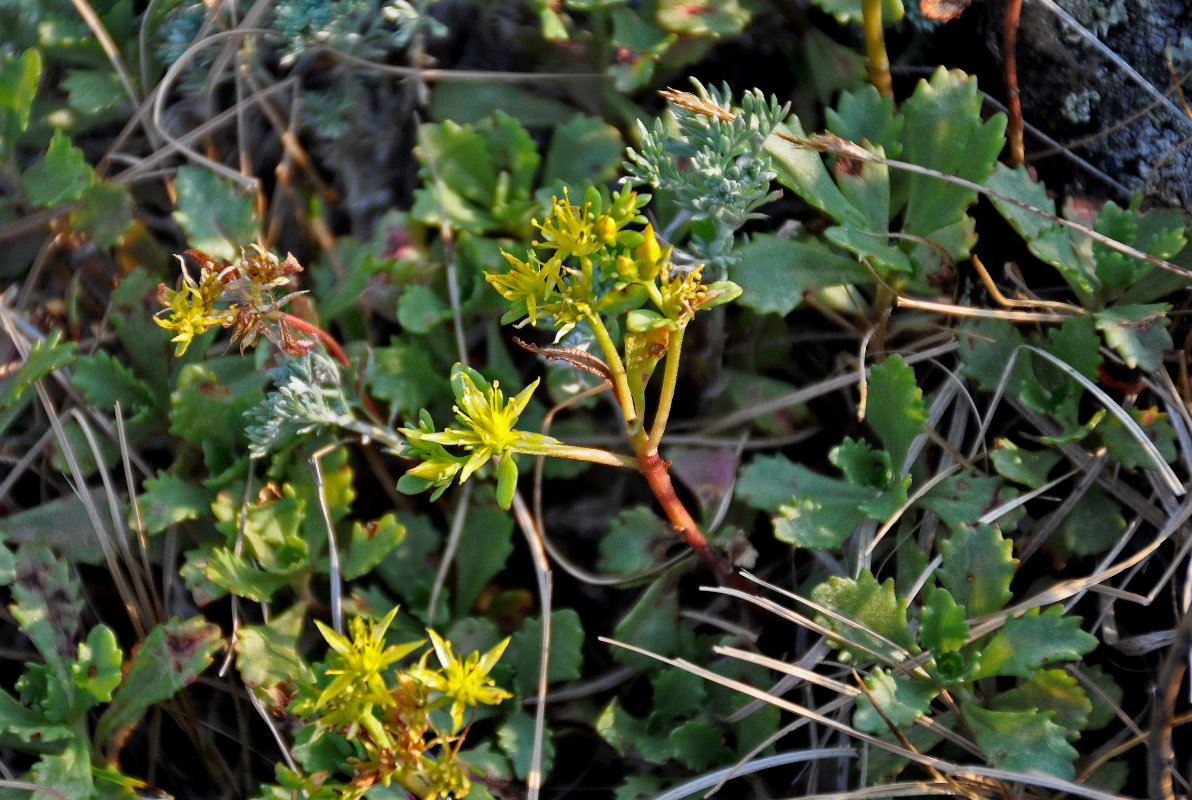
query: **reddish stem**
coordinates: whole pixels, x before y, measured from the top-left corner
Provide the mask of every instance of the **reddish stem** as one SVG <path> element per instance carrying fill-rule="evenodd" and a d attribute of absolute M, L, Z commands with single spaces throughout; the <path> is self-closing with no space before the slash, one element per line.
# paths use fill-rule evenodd
<path fill-rule="evenodd" d="M 284 312 L 279 312 L 279 317 L 289 326 L 315 336 L 338 362 L 345 367 L 351 368 L 351 362 L 346 352 L 337 340 L 329 333 L 323 329 L 294 315 Z M 378 420 L 383 419 L 371 398 L 367 393 L 360 392 L 362 379 L 358 376 L 356 384 L 356 389 L 361 395 L 362 402 L 366 410 Z"/>
<path fill-rule="evenodd" d="M 656 453 L 639 455 L 639 467 L 676 531 L 685 541 L 717 574 L 723 580 L 736 588 L 743 588 L 743 581 L 726 557 L 710 544 L 675 492 L 668 470 L 670 463 L 661 459 Z"/>
<path fill-rule="evenodd" d="M 1008 0 L 1004 22 L 1004 78 L 1007 90 L 1008 134 L 1011 163 L 1017 165 L 1024 163 L 1025 157 L 1023 134 L 1023 123 L 1016 67 L 1016 41 L 1022 5 L 1022 0 Z"/>

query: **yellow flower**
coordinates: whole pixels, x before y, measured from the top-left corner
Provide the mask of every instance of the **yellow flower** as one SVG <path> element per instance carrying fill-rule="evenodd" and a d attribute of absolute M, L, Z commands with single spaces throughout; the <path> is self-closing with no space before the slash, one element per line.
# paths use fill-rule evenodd
<path fill-rule="evenodd" d="M 560 443 L 551 437 L 516 430 L 514 426 L 540 381 L 536 380 L 507 402 L 496 381 L 483 392 L 475 384 L 466 371 L 458 370 L 453 373 L 453 386 L 456 390 L 457 404 L 454 409 L 462 429 L 447 428 L 440 433 L 420 434 L 420 439 L 442 445 L 463 447 L 471 453 L 460 471 L 459 482 L 464 482 L 479 467 L 510 449 L 529 453 L 538 446 Z"/>
<path fill-rule="evenodd" d="M 597 221 L 592 219 L 591 204 L 586 202 L 582 207 L 572 205 L 566 188 L 563 200 L 552 196 L 552 207 L 545 221 L 539 224 L 536 220 L 532 223 L 538 227 L 545 241 L 534 243 L 537 248 L 554 248 L 560 261 L 570 256 L 582 257 L 590 255 L 604 247 L 608 238 L 607 226 L 602 222 L 597 230 Z"/>
<path fill-rule="evenodd" d="M 526 316 L 531 325 L 536 324 L 539 307 L 548 303 L 556 292 L 560 278 L 560 261 L 556 256 L 543 263 L 531 254 L 527 261 L 521 261 L 511 254 L 501 251 L 510 266 L 510 271 L 500 274 L 486 273 L 485 278 L 512 306 L 502 319 L 504 325 Z M 521 312 L 520 303 L 525 304 L 525 313 Z"/>
<path fill-rule="evenodd" d="M 396 606 L 378 623 L 367 623 L 359 617 L 352 619 L 349 639 L 316 620 L 316 625 L 334 652 L 329 658 L 330 667 L 325 674 L 336 676 L 317 698 L 316 707 L 329 709 L 320 716 L 320 721 L 332 729 L 347 728 L 347 738 L 353 738 L 360 726 L 366 729 L 378 746 L 385 748 L 391 747 L 391 740 L 379 718 L 373 713 L 376 706 L 384 708 L 395 703 L 384 674 L 390 665 L 424 644 L 420 642 L 385 646 L 385 634 L 397 611 Z"/>
<path fill-rule="evenodd" d="M 419 677 L 430 689 L 440 692 L 451 702 L 450 713 L 454 725 L 453 734 L 463 728 L 463 714 L 465 709 L 481 704 L 495 705 L 508 698 L 513 697 L 511 693 L 499 688 L 489 674 L 500 658 L 509 643 L 508 637 L 483 655 L 473 652 L 463 659 L 456 657 L 453 652 L 450 643 L 442 639 L 435 631 L 427 629 L 433 648 L 441 666 L 440 670 L 428 670 L 424 664 L 429 653 L 424 654 L 417 671 Z"/>
<path fill-rule="evenodd" d="M 171 341 L 177 343 L 176 356 L 183 355 L 194 337 L 217 325 L 226 326 L 234 322 L 238 309 L 234 304 L 222 310 L 215 307 L 223 292 L 222 283 L 205 269 L 201 272 L 201 282 L 197 284 L 183 268 L 183 288 L 174 291 L 159 283 L 157 300 L 166 307 L 153 317 L 156 324 L 177 334 Z M 163 319 L 160 315 L 167 312 L 167 316 Z"/>

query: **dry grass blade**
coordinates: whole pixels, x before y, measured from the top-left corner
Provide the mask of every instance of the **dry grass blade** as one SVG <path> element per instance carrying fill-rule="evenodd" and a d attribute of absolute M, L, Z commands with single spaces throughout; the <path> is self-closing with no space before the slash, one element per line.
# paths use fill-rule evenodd
<path fill-rule="evenodd" d="M 761 758 L 752 759 L 731 767 L 720 769 L 678 785 L 655 797 L 654 800 L 680 800 L 702 790 L 719 786 L 729 779 L 750 774 L 775 767 L 815 760 L 856 757 L 857 752 L 854 748 L 844 747 L 818 748 L 783 753 Z"/>
<path fill-rule="evenodd" d="M 327 532 L 330 580 L 331 610 L 333 628 L 337 634 L 343 635 L 343 590 L 340 557 L 334 523 L 324 488 L 325 483 L 321 463 L 321 459 L 342 445 L 344 441 L 336 441 L 316 450 L 310 458 L 309 462 L 314 475 L 317 497 Z"/>
<path fill-rule="evenodd" d="M 551 635 L 552 581 L 550 567 L 537 523 L 520 493 L 515 490 L 512 506 L 516 519 L 531 550 L 540 600 L 542 627 L 538 686 L 530 766 L 527 777 L 527 800 L 538 800 L 543 783 L 542 762 L 545 727 L 545 716 L 549 671 L 549 662 Z"/>
<path fill-rule="evenodd" d="M 446 541 L 431 589 L 427 610 L 426 623 L 428 627 L 433 627 L 440 595 L 445 584 L 448 572 L 455 556 L 469 512 L 472 492 L 474 484 L 469 482 L 462 485 L 454 508 Z"/>

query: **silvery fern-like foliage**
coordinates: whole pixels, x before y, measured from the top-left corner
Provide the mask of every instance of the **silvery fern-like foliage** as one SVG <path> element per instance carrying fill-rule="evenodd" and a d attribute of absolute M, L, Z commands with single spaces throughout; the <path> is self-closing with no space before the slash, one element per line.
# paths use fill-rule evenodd
<path fill-rule="evenodd" d="M 326 356 L 313 352 L 305 355 L 285 358 L 268 373 L 276 388 L 268 393 L 264 401 L 246 414 L 250 424 L 246 427 L 250 453 L 255 458 L 263 457 L 271 450 L 285 444 L 294 438 L 322 428 L 339 428 L 356 429 L 357 423 L 341 383 L 339 367 Z"/>
<path fill-rule="evenodd" d="M 273 23 L 280 33 L 277 39 L 282 45 L 282 64 L 287 67 L 308 51 L 324 46 L 344 51 L 364 58 L 379 59 L 388 51 L 405 49 L 416 36 L 435 37 L 445 35 L 446 28 L 426 12 L 433 0 L 311 0 L 277 0 L 273 10 Z"/>
<path fill-rule="evenodd" d="M 672 133 L 660 118 L 651 131 L 639 122 L 641 137 L 638 151 L 630 150 L 625 167 L 635 185 L 647 184 L 675 193 L 676 202 L 695 221 L 707 221 L 711 236 L 694 229 L 688 248 L 693 256 L 713 269 L 718 278 L 732 262 L 733 235 L 747 221 L 761 216 L 755 210 L 778 197 L 780 192 L 768 190 L 776 174 L 762 144 L 787 115 L 790 104 L 780 106 L 773 96 L 768 100 L 756 89 L 743 95 L 740 108 L 730 120 L 716 118 L 671 105 L 670 111 L 677 129 Z M 731 111 L 731 91 L 726 83 L 719 89 L 704 86 L 693 79 L 697 94 L 704 103 Z"/>

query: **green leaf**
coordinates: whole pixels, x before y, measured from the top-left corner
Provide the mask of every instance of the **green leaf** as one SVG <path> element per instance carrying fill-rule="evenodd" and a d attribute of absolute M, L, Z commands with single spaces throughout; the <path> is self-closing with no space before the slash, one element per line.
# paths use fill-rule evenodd
<path fill-rule="evenodd" d="M 226 595 L 227 590 L 211 582 L 206 575 L 206 571 L 214 546 L 210 541 L 184 553 L 184 562 L 179 571 L 196 605 L 201 608 Z"/>
<path fill-rule="evenodd" d="M 978 617 L 1001 609 L 1011 597 L 1009 586 L 1018 564 L 1012 555 L 1013 543 L 1003 538 L 996 526 L 978 526 L 965 526 L 955 529 L 952 536 L 940 543 L 942 563 L 937 572 L 938 579 L 959 605 L 963 606 L 970 617 Z"/>
<path fill-rule="evenodd" d="M 602 119 L 583 115 L 576 115 L 569 120 L 557 126 L 552 134 L 551 145 L 546 158 L 542 182 L 544 186 L 564 185 L 572 187 L 603 184 L 614 178 L 624 153 L 625 145 L 618 131 Z"/>
<path fill-rule="evenodd" d="M 235 643 L 236 665 L 242 679 L 249 688 L 266 689 L 290 682 L 306 675 L 310 670 L 297 651 L 297 641 L 303 630 L 306 607 L 304 603 L 295 603 L 283 613 L 272 618 L 268 623 L 259 625 L 242 625 L 237 629 Z M 263 697 L 271 697 L 267 692 Z"/>
<path fill-rule="evenodd" d="M 950 528 L 954 529 L 975 523 L 979 517 L 993 506 L 996 493 L 1002 482 L 998 477 L 977 477 L 968 469 L 939 482 L 915 502 L 915 506 L 935 513 Z"/>
<path fill-rule="evenodd" d="M 817 613 L 816 621 L 840 635 L 842 640 L 842 648 L 859 661 L 872 661 L 874 657 L 847 642 L 852 642 L 880 655 L 886 660 L 895 663 L 906 659 L 904 651 L 913 652 L 917 649 L 907 623 L 907 601 L 896 598 L 893 579 L 888 579 L 881 585 L 867 568 L 856 579 L 833 576 L 813 590 L 811 599 L 863 628 L 894 643 L 895 647 L 827 615 Z"/>
<path fill-rule="evenodd" d="M 29 779 L 34 783 L 57 790 L 60 794 L 72 798 L 83 798 L 92 797 L 94 792 L 91 758 L 91 748 L 86 735 L 77 732 L 69 739 L 65 748 L 59 753 L 42 755 L 29 773 Z M 32 796 L 37 800 L 48 797 L 45 793 L 36 793 Z"/>
<path fill-rule="evenodd" d="M 94 115 L 110 109 L 128 97 L 116 73 L 112 69 L 103 68 L 99 69 L 81 69 L 71 70 L 61 82 L 61 87 L 67 91 L 67 104 L 73 109 L 85 115 Z"/>
<path fill-rule="evenodd" d="M 1126 530 L 1127 525 L 1119 504 L 1094 486 L 1089 488 L 1077 504 L 1068 514 L 1060 525 L 1058 532 L 1059 536 L 1056 558 L 1062 560 L 1069 554 L 1076 556 L 1096 555 L 1112 547 Z M 1039 524 L 1045 524 L 1048 515 Z"/>
<path fill-rule="evenodd" d="M 1008 619 L 1004 626 L 982 650 L 977 678 L 1005 675 L 1029 678 L 1042 666 L 1057 660 L 1078 660 L 1097 646 L 1097 638 L 1080 629 L 1081 619 L 1074 616 L 1064 616 L 1061 608 L 1056 605 L 1041 615 L 1038 609 L 1027 610 L 1021 617 Z"/>
<path fill-rule="evenodd" d="M 533 715 L 521 711 L 511 714 L 497 730 L 498 743 L 502 751 L 509 757 L 514 773 L 519 780 L 524 781 L 529 773 L 535 724 Z M 544 732 L 542 752 L 542 774 L 548 774 L 552 765 L 555 750 L 551 733 L 548 727 Z"/>
<path fill-rule="evenodd" d="M 870 696 L 863 694 L 857 697 L 853 723 L 857 729 L 867 733 L 876 733 L 889 728 L 882 714 L 896 727 L 906 726 L 928 712 L 932 699 L 942 690 L 932 682 L 925 680 L 912 680 L 902 676 L 895 678 L 890 671 L 879 668 L 864 680 Z"/>
<path fill-rule="evenodd" d="M 983 392 L 992 392 L 999 388 L 1006 368 L 1012 357 L 1014 361 L 1006 386 L 1006 391 L 1013 395 L 1018 395 L 1026 384 L 1038 384 L 1031 371 L 1031 353 L 1020 349 L 1024 341 L 1019 331 L 1003 319 L 983 319 L 968 325 L 964 325 L 959 340 L 962 373 L 977 384 Z"/>
<path fill-rule="evenodd" d="M 877 498 L 877 492 L 852 486 L 846 482 L 827 478 L 805 469 L 798 483 L 807 494 L 797 495 L 778 507 L 778 513 L 772 520 L 776 538 L 795 546 L 813 549 L 832 549 L 842 546 L 856 528 L 870 516 L 862 505 Z"/>
<path fill-rule="evenodd" d="M 145 491 L 138 499 L 146 532 L 150 534 L 160 533 L 172 524 L 203 518 L 211 514 L 211 506 L 217 495 L 216 491 L 158 470 L 157 477 L 146 480 L 143 485 Z"/>
<path fill-rule="evenodd" d="M 258 228 L 251 195 L 238 193 L 232 182 L 208 170 L 184 165 L 178 169 L 175 179 L 176 208 L 171 217 L 184 229 L 189 246 L 215 258 L 233 261 L 239 258 L 241 249 L 256 240 Z"/>
<path fill-rule="evenodd" d="M 519 234 L 529 234 L 528 223 L 532 212 L 531 187 L 540 161 L 533 138 L 518 121 L 501 110 L 475 125 L 462 126 L 450 120 L 421 126 L 421 142 L 415 153 L 423 164 L 420 174 L 427 187 L 416 191 L 411 215 L 420 222 L 437 226 L 444 210 L 451 226 L 479 235 L 511 228 Z M 435 168 L 432 174 L 429 164 L 432 160 Z"/>
<path fill-rule="evenodd" d="M 1002 146 L 1006 120 L 1004 115 L 996 114 L 983 121 L 981 117 L 982 96 L 978 89 L 976 79 L 959 71 L 939 68 L 929 81 L 921 80 L 912 95 L 900 108 L 906 121 L 904 135 L 905 147 L 904 160 L 977 183 L 983 183 L 993 171 Z M 932 238 L 936 232 L 963 221 L 966 209 L 977 200 L 977 192 L 930 176 L 910 173 L 907 187 L 908 198 L 902 232 Z M 968 256 L 968 248 L 950 248 L 953 259 Z"/>
<path fill-rule="evenodd" d="M 804 147 L 800 147 L 783 137 L 803 139 L 806 135 L 797 117 L 792 115 L 786 119 L 786 124 L 777 126 L 775 133 L 769 136 L 764 143 L 765 152 L 772 158 L 772 165 L 779 183 L 789 188 L 813 206 L 839 222 L 849 226 L 865 227 L 865 216 L 847 200 L 836 185 L 818 153 Z"/>
<path fill-rule="evenodd" d="M 1185 233 L 1186 221 L 1180 209 L 1157 209 L 1139 215 L 1142 198 L 1141 193 L 1136 193 L 1127 209 L 1122 209 L 1110 200 L 1103 206 L 1093 227 L 1096 231 L 1159 258 L 1168 259 L 1180 251 L 1186 243 Z M 1096 265 L 1096 272 L 1104 293 L 1112 295 L 1120 293 L 1131 287 L 1150 271 L 1151 266 L 1142 260 L 1120 252 L 1100 242 L 1093 242 L 1093 255 Z"/>
<path fill-rule="evenodd" d="M 82 605 L 77 578 L 72 575 L 70 565 L 63 559 L 56 557 L 45 545 L 27 544 L 21 546 L 16 553 L 16 579 L 12 586 L 13 604 L 9 607 L 21 631 L 31 642 L 44 659 L 54 679 L 64 688 L 67 698 L 74 696 L 71 666 L 76 657 L 76 639 Z"/>
<path fill-rule="evenodd" d="M 991 196 L 991 200 L 997 209 L 1012 225 L 1026 241 L 1031 252 L 1041 260 L 1055 267 L 1074 290 L 1086 298 L 1097 292 L 1092 266 L 1077 253 L 1067 230 L 1042 215 L 1023 209 Z M 1052 215 L 1056 214 L 1054 201 L 1048 196 L 1046 187 L 1032 179 L 1023 165 L 1012 169 L 999 163 L 985 183 L 990 190 L 1025 203 Z"/>
<path fill-rule="evenodd" d="M 405 534 L 405 530 L 392 513 L 387 513 L 378 519 L 367 523 L 353 521 L 350 541 L 341 563 L 341 572 L 344 580 L 353 580 L 366 574 L 400 544 Z"/>
<path fill-rule="evenodd" d="M 453 605 L 454 615 L 458 617 L 467 613 L 485 587 L 505 566 L 513 550 L 512 532 L 514 523 L 511 515 L 487 504 L 473 503 L 461 532 L 455 563 L 455 596 Z"/>
<path fill-rule="evenodd" d="M 19 57 L 12 57 L 8 53 L 0 54 L 0 160 L 12 152 L 20 136 L 26 129 L 42 72 L 42 59 L 40 51 L 32 48 L 24 51 Z"/>
<path fill-rule="evenodd" d="M 850 484 L 859 487 L 883 490 L 887 488 L 894 482 L 895 474 L 889 454 L 883 450 L 875 450 L 865 440 L 856 440 L 846 437 L 841 444 L 831 450 L 828 456 L 830 462 L 844 473 Z"/>
<path fill-rule="evenodd" d="M 420 619 L 424 619 L 430 595 L 430 587 L 435 575 L 436 555 L 441 547 L 442 535 L 434 525 L 423 516 L 399 512 L 398 518 L 405 528 L 406 532 L 404 539 L 373 571 L 383 579 L 387 588 L 403 601 L 403 610 Z M 438 619 L 449 618 L 450 612 L 446 597 L 441 596 L 435 615 Z"/>
<path fill-rule="evenodd" d="M 801 240 L 784 238 L 770 234 L 759 233 L 733 251 L 738 260 L 729 266 L 729 277 L 742 288 L 741 303 L 759 313 L 773 313 L 784 316 L 800 306 L 805 292 L 827 286 L 868 283 L 873 279 L 868 270 L 854 258 L 846 257 L 820 243 L 817 239 Z"/>
<path fill-rule="evenodd" d="M 211 662 L 214 654 L 223 645 L 219 627 L 197 616 L 183 623 L 175 616 L 168 622 L 155 627 L 136 650 L 122 685 L 96 725 L 95 742 L 104 743 L 107 752 L 117 749 L 135 727 L 146 710 L 156 703 L 166 700 L 191 683 Z"/>
<path fill-rule="evenodd" d="M 55 130 L 44 158 L 24 171 L 21 177 L 21 183 L 30 202 L 35 206 L 47 207 L 76 200 L 95 182 L 95 176 L 82 151 L 75 147 L 68 136 L 60 130 Z"/>
<path fill-rule="evenodd" d="M 255 407 L 263 398 L 263 386 L 267 378 L 253 369 L 251 360 L 235 356 L 235 363 L 221 359 L 186 365 L 180 371 L 174 391 L 170 395 L 169 432 L 203 453 L 205 465 L 212 474 L 221 473 L 246 454 L 247 440 L 243 432 L 245 412 Z"/>
<path fill-rule="evenodd" d="M 667 525 L 650 509 L 643 506 L 620 510 L 609 523 L 607 533 L 600 539 L 598 567 L 601 571 L 624 577 L 644 572 L 658 564 L 664 551 L 673 538 L 673 534 Z"/>
<path fill-rule="evenodd" d="M 859 23 L 863 21 L 862 0 L 813 0 L 814 4 L 826 12 L 836 17 L 837 21 L 844 23 L 850 22 Z M 902 19 L 905 12 L 901 0 L 882 0 L 882 19 L 884 23 L 896 22 Z"/>
<path fill-rule="evenodd" d="M 436 365 L 427 349 L 414 342 L 393 338 L 388 346 L 375 348 L 366 373 L 366 379 L 371 395 L 376 399 L 389 401 L 391 412 L 401 415 L 414 416 L 420 409 L 429 407 L 432 402 L 447 398 L 447 393 Z"/>
<path fill-rule="evenodd" d="M 289 583 L 288 576 L 270 573 L 254 567 L 247 558 L 224 547 L 215 547 L 206 563 L 204 573 L 206 578 L 215 585 L 236 595 L 258 602 L 268 602 L 272 594 Z"/>
<path fill-rule="evenodd" d="M 136 374 L 107 351 L 101 350 L 93 354 L 78 358 L 72 369 L 71 382 L 83 395 L 87 402 L 105 411 L 113 411 L 118 402 L 126 415 L 144 407 L 152 407 L 155 403 L 152 391 Z"/>
<path fill-rule="evenodd" d="M 548 670 L 548 683 L 577 680 L 580 676 L 582 663 L 583 630 L 578 614 L 572 609 L 564 609 L 551 612 L 551 635 Z M 527 619 L 522 629 L 513 635 L 504 662 L 513 665 L 515 672 L 515 691 L 522 696 L 532 696 L 536 691 L 539 679 L 542 626 L 540 617 Z"/>
<path fill-rule="evenodd" d="M 617 624 L 614 630 L 613 638 L 620 642 L 636 646 L 662 656 L 676 656 L 679 643 L 678 608 L 676 593 L 668 587 L 665 577 L 657 580 L 649 586 L 632 608 Z M 616 661 L 644 670 L 657 663 L 654 659 L 614 646 L 610 653 Z"/>
<path fill-rule="evenodd" d="M 1165 353 L 1172 349 L 1172 341 L 1168 328 L 1170 320 L 1165 316 L 1171 306 L 1164 304 L 1130 305 L 1120 304 L 1093 314 L 1096 326 L 1105 336 L 1106 343 L 1120 355 L 1127 366 L 1148 372 L 1152 372 L 1160 368 Z"/>
<path fill-rule="evenodd" d="M 888 158 L 898 158 L 902 150 L 901 135 L 905 120 L 902 115 L 896 114 L 893 97 L 881 95 L 873 85 L 867 84 L 853 91 L 842 92 L 835 108 L 824 111 L 827 130 L 846 140 L 857 143 L 865 141 L 880 146 Z"/>
<path fill-rule="evenodd" d="M 922 390 L 917 386 L 913 369 L 899 355 L 893 355 L 881 364 L 873 367 L 869 381 L 866 419 L 871 428 L 879 435 L 892 461 L 895 472 L 901 474 L 911 441 L 922 432 L 922 426 L 927 416 L 927 410 L 922 395 Z"/>
<path fill-rule="evenodd" d="M 89 632 L 86 642 L 79 644 L 77 661 L 71 664 L 74 684 L 93 698 L 93 702 L 109 702 L 122 677 L 123 653 L 112 630 L 105 625 L 99 624 Z"/>
<path fill-rule="evenodd" d="M 212 512 L 218 520 L 216 527 L 232 542 L 242 529 L 244 539 L 250 547 L 247 555 L 252 556 L 265 570 L 276 575 L 286 575 L 306 565 L 309 557 L 307 540 L 302 536 L 301 530 L 306 517 L 306 502 L 292 483 L 282 485 L 281 496 L 260 504 L 250 504 L 242 526 L 240 522 L 241 500 L 228 491 L 220 492 L 212 506 Z M 320 543 L 326 536 L 326 531 L 320 515 L 311 516 L 312 524 L 318 525 Z M 209 564 L 208 578 L 220 582 L 213 577 Z M 218 573 L 225 574 L 222 565 Z"/>
<path fill-rule="evenodd" d="M 508 81 L 485 80 L 478 74 L 477 79 L 464 82 L 440 82 L 431 94 L 430 117 L 436 121 L 450 120 L 462 125 L 478 123 L 499 110 L 512 116 L 528 127 L 559 125 L 574 117 L 575 107 Z"/>
<path fill-rule="evenodd" d="M 999 692 L 990 701 L 991 709 L 1001 711 L 1027 711 L 1034 710 L 1054 713 L 1052 720 L 1066 731 L 1067 738 L 1074 741 L 1087 726 L 1092 703 L 1075 678 L 1069 675 L 1063 669 L 1037 670 L 1028 681 L 1015 688 Z"/>
<path fill-rule="evenodd" d="M 1009 439 L 999 438 L 990 454 L 990 460 L 998 474 L 1011 481 L 1035 489 L 1046 483 L 1051 469 L 1062 459 L 1062 454 L 1054 449 L 1033 451 L 1020 448 Z"/>
<path fill-rule="evenodd" d="M 694 37 L 717 37 L 734 35 L 740 32 L 750 20 L 751 14 L 738 0 L 659 0 L 655 19 L 659 25 L 668 31 Z"/>
<path fill-rule="evenodd" d="M 1097 335 L 1093 318 L 1087 315 L 1067 319 L 1059 326 L 1049 330 L 1046 350 L 1062 360 L 1082 375 L 1090 380 L 1095 381 L 1098 377 L 1101 360 Z"/>
<path fill-rule="evenodd" d="M 702 720 L 691 720 L 676 727 L 668 736 L 668 743 L 675 759 L 689 769 L 701 772 L 731 754 L 723 742 L 723 732 L 721 727 Z"/>
<path fill-rule="evenodd" d="M 76 345 L 72 342 L 62 343 L 62 333 L 56 330 L 52 332 L 44 339 L 35 340 L 26 359 L 19 369 L 0 383 L 0 433 L 4 432 L 20 414 L 25 404 L 32 396 L 28 391 L 36 382 L 51 372 L 68 364 L 74 359 Z"/>
<path fill-rule="evenodd" d="M 127 187 L 105 181 L 99 181 L 85 191 L 70 213 L 68 219 L 68 229 L 86 234 L 98 248 L 105 250 L 115 246 L 134 224 L 132 197 Z"/>
<path fill-rule="evenodd" d="M 666 734 L 649 730 L 645 722 L 626 712 L 614 698 L 598 717 L 595 726 L 597 733 L 619 754 L 624 755 L 631 750 L 647 762 L 654 764 L 663 764 L 671 758 L 671 747 Z"/>
<path fill-rule="evenodd" d="M 1075 773 L 1073 762 L 1079 753 L 1065 740 L 1064 729 L 1052 722 L 1052 712 L 1025 711 L 1017 712 L 987 710 L 972 703 L 964 702 L 961 710 L 974 732 L 978 746 L 991 766 L 1017 771 L 1039 770 L 1066 780 L 1071 779 Z"/>
<path fill-rule="evenodd" d="M 1151 455 L 1140 443 L 1133 431 L 1126 427 L 1116 415 L 1106 415 L 1094 429 L 1112 460 L 1118 461 L 1125 469 L 1135 469 L 1139 467 L 1150 469 L 1156 468 Z M 1158 449 L 1161 456 L 1169 463 L 1176 459 L 1176 433 L 1165 412 L 1159 412 L 1155 407 L 1144 409 L 1132 407 L 1125 410 Z"/>
<path fill-rule="evenodd" d="M 39 708 L 32 708 L 22 704 L 5 690 L 0 689 L 0 731 L 16 735 L 22 742 L 31 743 L 35 742 L 50 743 L 67 739 L 77 734 L 70 725 L 52 723 Z"/>
<path fill-rule="evenodd" d="M 425 334 L 452 316 L 451 307 L 430 287 L 419 283 L 407 288 L 399 298 L 397 308 L 398 322 L 410 333 Z"/>
<path fill-rule="evenodd" d="M 934 589 L 928 596 L 921 613 L 921 622 L 918 634 L 919 644 L 937 655 L 943 653 L 959 650 L 967 641 L 970 629 L 965 621 L 965 610 L 963 606 L 957 605 L 948 591 L 944 589 Z"/>
<path fill-rule="evenodd" d="M 653 704 L 650 720 L 652 727 L 664 726 L 675 719 L 697 716 L 704 707 L 707 699 L 706 683 L 704 679 L 686 670 L 675 667 L 662 667 L 660 671 L 651 677 Z"/>

